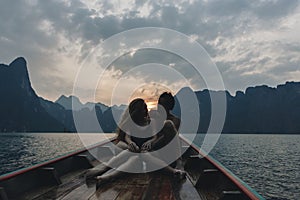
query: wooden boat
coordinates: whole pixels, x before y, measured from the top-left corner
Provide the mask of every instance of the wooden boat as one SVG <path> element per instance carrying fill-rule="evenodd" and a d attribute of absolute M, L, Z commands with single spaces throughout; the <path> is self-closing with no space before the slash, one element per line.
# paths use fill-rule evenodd
<path fill-rule="evenodd" d="M 82 149 L 55 159 L 7 174 L 0 177 L 0 200 L 7 200 L 32 199 L 36 200 L 53 199 L 65 200 L 84 199 L 93 200 L 102 199 L 106 200 L 128 199 L 132 200 L 149 199 L 178 199 L 229 200 L 235 200 L 262 199 L 264 198 L 248 186 L 231 172 L 210 156 L 204 156 L 197 146 L 189 145 L 187 140 L 182 137 L 182 147 L 184 151 L 182 162 L 188 176 L 184 179 L 176 179 L 160 172 L 156 172 L 136 174 L 127 174 L 112 182 L 108 183 L 96 190 L 95 183 L 91 185 L 87 185 L 84 177 L 86 171 L 98 165 L 100 163 L 91 155 L 95 153 L 104 158 L 110 158 L 114 153 L 111 143 L 115 138 L 108 139 L 86 149 Z"/>

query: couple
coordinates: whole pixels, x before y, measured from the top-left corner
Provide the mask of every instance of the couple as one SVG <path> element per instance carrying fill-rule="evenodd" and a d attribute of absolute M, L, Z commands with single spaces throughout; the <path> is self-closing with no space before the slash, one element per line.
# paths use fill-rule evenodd
<path fill-rule="evenodd" d="M 164 92 L 159 98 L 157 111 L 148 113 L 147 105 L 143 99 L 138 98 L 131 101 L 127 109 L 123 115 L 117 130 L 117 149 L 121 149 L 121 152 L 108 161 L 103 168 L 96 172 L 87 175 L 87 178 L 96 177 L 97 181 L 96 188 L 99 188 L 103 184 L 117 177 L 124 172 L 133 172 L 140 171 L 144 162 L 147 168 L 156 169 L 161 169 L 167 173 L 181 178 L 185 177 L 185 172 L 175 168 L 176 166 L 176 162 L 170 163 L 180 157 L 180 145 L 178 135 L 178 131 L 180 124 L 180 119 L 170 113 L 174 106 L 175 102 L 174 98 L 171 93 Z"/>

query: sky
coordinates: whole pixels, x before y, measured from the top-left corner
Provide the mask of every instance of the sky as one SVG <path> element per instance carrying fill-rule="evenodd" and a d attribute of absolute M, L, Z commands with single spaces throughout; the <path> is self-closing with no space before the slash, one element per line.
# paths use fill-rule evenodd
<path fill-rule="evenodd" d="M 241 0 L 182 0 L 178 1 L 166 0 L 119 0 L 99 1 L 77 0 L 49 0 L 45 1 L 31 0 L 0 0 L 0 63 L 8 64 L 21 55 L 27 60 L 28 69 L 32 86 L 39 96 L 54 101 L 62 95 L 69 95 L 74 94 L 74 85 L 78 86 L 81 94 L 80 98 L 83 102 L 90 101 L 95 101 L 107 104 L 116 104 L 125 103 L 139 92 L 157 96 L 161 91 L 168 90 L 175 93 L 182 87 L 188 86 L 196 90 L 201 90 L 207 88 L 215 90 L 226 89 L 234 96 L 237 90 L 244 91 L 248 86 L 266 85 L 274 87 L 287 81 L 300 81 L 300 0 L 255 0 L 251 1 Z M 172 44 L 174 48 L 181 46 L 186 50 L 186 55 L 199 55 L 199 59 L 210 59 L 204 66 L 216 67 L 224 85 L 208 83 L 209 75 L 197 73 L 188 59 L 178 54 L 160 49 L 141 49 L 142 46 L 161 46 Z M 145 27 L 156 27 L 170 29 L 186 36 L 203 47 L 204 51 L 200 52 L 189 49 L 188 43 L 177 43 L 176 37 L 154 33 L 134 33 L 128 38 L 121 40 L 114 39 L 103 49 L 97 49 L 100 45 L 124 31 Z M 89 74 L 82 75 L 82 67 L 92 66 L 98 68 Z M 108 66 L 103 66 L 106 56 L 115 58 Z M 82 78 L 86 81 L 77 85 L 78 77 Z M 91 55 L 97 62 L 94 66 L 92 60 L 87 58 Z M 98 77 L 94 82 L 92 76 Z"/>

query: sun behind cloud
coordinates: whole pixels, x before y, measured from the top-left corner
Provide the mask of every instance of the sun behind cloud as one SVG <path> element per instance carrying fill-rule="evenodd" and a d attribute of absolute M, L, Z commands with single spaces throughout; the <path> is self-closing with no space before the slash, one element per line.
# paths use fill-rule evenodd
<path fill-rule="evenodd" d="M 151 83 L 143 85 L 136 89 L 130 97 L 129 100 L 129 102 L 136 98 L 140 98 L 144 99 L 147 105 L 149 111 L 150 110 L 155 110 L 157 106 L 157 102 L 160 95 L 164 92 L 169 92 L 173 93 L 173 91 L 171 89 L 164 85 L 159 83 Z"/>

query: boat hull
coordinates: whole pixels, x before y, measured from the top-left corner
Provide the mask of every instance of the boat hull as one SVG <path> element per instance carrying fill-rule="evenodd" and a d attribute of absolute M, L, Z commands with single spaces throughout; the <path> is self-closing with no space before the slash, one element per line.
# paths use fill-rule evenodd
<path fill-rule="evenodd" d="M 113 146 L 111 146 L 115 139 L 113 138 L 94 145 L 87 149 L 82 149 L 49 161 L 24 169 L 4 175 L 0 177 L 0 194 L 1 200 L 20 199 L 87 199 L 208 199 L 232 200 L 264 199 L 261 196 L 212 157 L 204 154 L 196 145 L 189 145 L 189 142 L 181 136 L 183 156 L 182 161 L 182 166 L 187 173 L 187 178 L 183 180 L 178 180 L 159 171 L 150 173 L 138 174 L 130 174 L 111 182 L 97 190 L 94 183 L 87 185 L 84 176 L 87 170 L 99 165 L 98 160 L 94 158 L 95 153 L 100 157 L 107 160 L 114 156 Z"/>

